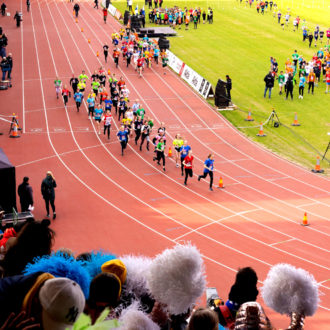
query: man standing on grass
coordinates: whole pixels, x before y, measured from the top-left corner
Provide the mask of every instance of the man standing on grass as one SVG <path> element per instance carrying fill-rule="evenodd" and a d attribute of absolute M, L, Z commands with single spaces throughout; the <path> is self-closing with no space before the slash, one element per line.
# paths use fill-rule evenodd
<path fill-rule="evenodd" d="M 231 96 L 232 82 L 231 77 L 230 79 L 229 75 L 226 75 L 226 88 L 228 101 L 231 102 Z"/>
<path fill-rule="evenodd" d="M 264 99 L 266 96 L 267 90 L 269 90 L 269 100 L 271 97 L 271 93 L 272 89 L 274 86 L 274 78 L 271 71 L 269 71 L 269 73 L 265 76 L 264 80 L 265 84 Z"/>

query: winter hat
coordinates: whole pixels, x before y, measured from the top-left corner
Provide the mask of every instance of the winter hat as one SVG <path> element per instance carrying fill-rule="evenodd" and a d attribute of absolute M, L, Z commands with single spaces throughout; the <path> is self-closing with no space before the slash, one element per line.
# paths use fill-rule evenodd
<path fill-rule="evenodd" d="M 84 295 L 79 285 L 75 282 L 67 278 L 56 278 L 47 280 L 41 288 L 39 294 L 39 298 L 42 309 L 42 322 L 44 330 L 62 330 L 71 329 L 73 325 L 83 311 L 85 304 L 85 300 Z"/>
<path fill-rule="evenodd" d="M 112 260 L 105 262 L 101 267 L 102 272 L 108 272 L 117 275 L 120 280 L 122 285 L 125 283 L 126 279 L 127 272 L 126 268 L 124 264 L 121 260 L 117 259 L 112 259 Z"/>

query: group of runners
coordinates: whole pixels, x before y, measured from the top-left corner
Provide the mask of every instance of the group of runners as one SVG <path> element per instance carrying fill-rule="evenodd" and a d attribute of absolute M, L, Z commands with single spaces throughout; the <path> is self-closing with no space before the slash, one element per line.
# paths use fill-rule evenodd
<path fill-rule="evenodd" d="M 160 127 L 155 131 L 152 117 L 146 116 L 146 112 L 140 100 L 130 101 L 130 92 L 123 77 L 99 67 L 89 78 L 84 69 L 79 76 L 73 75 L 69 82 L 73 92 L 56 76 L 54 82 L 56 97 L 62 96 L 66 107 L 72 94 L 78 113 L 84 102 L 88 112 L 88 118 L 95 120 L 95 126 L 98 134 L 104 133 L 110 141 L 110 132 L 113 119 L 117 117 L 119 128 L 116 135 L 121 146 L 121 152 L 123 156 L 129 140 L 134 142 L 141 152 L 145 144 L 148 151 L 153 147 L 154 155 L 153 160 L 166 171 L 166 160 L 165 151 L 167 140 L 165 123 L 161 123 Z M 113 58 L 117 67 L 119 63 L 119 57 L 114 56 L 116 52 L 123 55 L 123 60 L 127 62 L 127 57 L 136 57 L 136 63 L 132 60 L 140 75 L 144 66 L 139 66 L 140 58 L 144 59 L 142 64 L 149 68 L 151 60 L 158 64 L 158 58 L 155 59 L 155 53 L 159 54 L 163 62 L 167 57 L 165 52 L 161 52 L 155 42 L 146 37 L 139 39 L 136 34 L 132 39 L 125 29 L 121 29 L 112 35 L 112 41 L 114 48 Z M 187 185 L 188 178 L 193 176 L 193 157 L 191 148 L 181 135 L 177 135 L 172 143 L 177 167 L 181 167 L 181 173 L 184 178 L 184 184 Z M 210 184 L 209 188 L 212 192 L 213 181 L 214 157 L 211 153 L 204 164 L 204 170 L 197 180 L 210 176 Z M 105 58 L 107 61 L 109 46 L 105 44 L 104 51 Z M 151 52 L 154 58 L 148 57 Z M 151 134 L 155 132 L 151 139 Z"/>
<path fill-rule="evenodd" d="M 183 23 L 187 30 L 191 21 L 194 25 L 194 29 L 197 29 L 198 24 L 202 21 L 204 25 L 207 21 L 210 25 L 213 23 L 213 11 L 211 7 L 208 7 L 207 11 L 202 9 L 199 7 L 188 9 L 186 6 L 182 9 L 178 7 L 172 8 L 155 8 L 149 12 L 149 22 L 161 25 L 168 25 L 174 28 L 178 27 L 180 30 Z"/>
<path fill-rule="evenodd" d="M 145 68 L 151 68 L 153 64 L 159 65 L 160 60 L 164 69 L 164 74 L 166 74 L 165 68 L 167 67 L 168 59 L 166 51 L 160 49 L 156 41 L 146 36 L 140 39 L 137 33 L 131 33 L 129 28 L 121 28 L 119 31 L 111 35 L 113 48 L 112 56 L 117 69 L 122 57 L 122 61 L 128 68 L 132 63 L 141 78 Z M 103 47 L 105 62 L 108 62 L 109 50 L 109 45 L 106 43 Z"/>
<path fill-rule="evenodd" d="M 271 70 L 269 74 L 273 76 L 273 79 L 278 79 L 279 89 L 279 95 L 283 94 L 283 88 L 287 99 L 290 94 L 292 100 L 293 98 L 293 90 L 295 85 L 299 85 L 299 99 L 303 99 L 305 86 L 308 86 L 308 93 L 314 94 L 314 89 L 321 81 L 325 82 L 326 86 L 325 93 L 330 93 L 330 45 L 320 48 L 314 55 L 310 61 L 305 60 L 305 58 L 295 50 L 290 58 L 289 56 L 285 63 L 285 71 L 279 71 L 277 62 L 275 58 L 271 57 Z"/>

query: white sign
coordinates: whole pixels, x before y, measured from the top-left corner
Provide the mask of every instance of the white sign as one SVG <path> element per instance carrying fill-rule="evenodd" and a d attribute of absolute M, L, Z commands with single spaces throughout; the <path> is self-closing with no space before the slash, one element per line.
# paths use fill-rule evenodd
<path fill-rule="evenodd" d="M 184 65 L 183 61 L 179 59 L 176 55 L 174 55 L 171 51 L 167 50 L 166 52 L 168 57 L 168 63 L 169 67 L 173 69 L 176 73 L 180 75 L 182 69 Z"/>

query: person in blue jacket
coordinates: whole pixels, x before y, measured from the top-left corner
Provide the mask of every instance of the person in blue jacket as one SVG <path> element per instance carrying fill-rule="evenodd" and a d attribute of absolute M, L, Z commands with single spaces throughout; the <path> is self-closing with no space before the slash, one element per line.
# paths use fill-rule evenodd
<path fill-rule="evenodd" d="M 212 184 L 213 186 L 213 180 L 214 162 L 214 156 L 211 152 L 208 157 L 204 163 L 204 170 L 203 175 L 200 175 L 198 176 L 198 180 L 199 182 L 201 178 L 206 178 L 207 175 L 209 175 L 210 179 L 210 183 L 209 190 L 212 191 L 213 191 Z"/>

